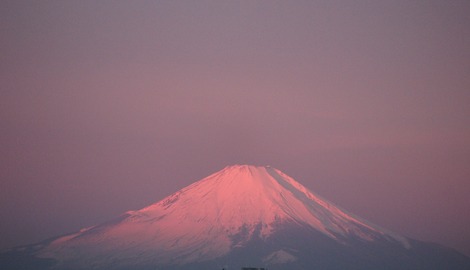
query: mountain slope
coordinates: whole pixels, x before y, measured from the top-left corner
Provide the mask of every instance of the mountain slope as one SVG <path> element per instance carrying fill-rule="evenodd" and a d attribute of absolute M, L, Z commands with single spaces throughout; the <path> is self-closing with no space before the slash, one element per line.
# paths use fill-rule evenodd
<path fill-rule="evenodd" d="M 31 253 L 35 259 L 54 260 L 56 269 L 158 269 L 238 269 L 243 266 L 254 266 L 282 269 L 286 267 L 297 269 L 310 269 L 314 266 L 319 269 L 371 269 L 379 267 L 385 269 L 430 269 L 436 265 L 436 260 L 445 264 L 455 263 L 455 267 L 470 265 L 469 259 L 453 251 L 408 239 L 371 224 L 344 211 L 309 191 L 300 184 L 280 171 L 271 167 L 237 166 L 228 167 L 169 196 L 161 201 L 137 211 L 130 211 L 107 223 L 83 229 L 76 233 L 64 236 L 38 246 Z M 438 253 L 431 257 L 427 253 Z"/>

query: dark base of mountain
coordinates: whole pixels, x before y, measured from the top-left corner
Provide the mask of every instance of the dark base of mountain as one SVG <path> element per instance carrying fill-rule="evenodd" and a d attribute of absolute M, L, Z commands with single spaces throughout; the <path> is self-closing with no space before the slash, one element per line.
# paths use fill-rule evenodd
<path fill-rule="evenodd" d="M 344 238 L 342 244 L 309 227 L 291 224 L 291 226 L 285 226 L 266 239 L 254 235 L 259 235 L 259 229 L 250 237 L 247 232 L 232 236 L 232 240 L 235 247 L 225 256 L 209 261 L 179 265 L 177 257 L 172 264 L 160 265 L 156 262 L 151 265 L 145 265 L 129 262 L 125 265 L 118 265 L 111 262 L 105 266 L 97 266 L 92 268 L 99 270 L 109 269 L 122 270 L 210 270 L 239 270 L 243 267 L 261 267 L 271 270 L 310 270 L 314 269 L 323 270 L 370 270 L 374 269 L 391 270 L 466 270 L 470 269 L 470 258 L 451 249 L 438 245 L 413 240 L 409 240 L 412 247 L 407 249 L 399 242 L 394 242 L 389 239 L 366 241 L 358 239 Z M 31 246 L 0 254 L 0 269 L 9 270 L 43 270 L 50 269 L 71 270 L 86 269 L 70 265 L 58 268 L 52 259 L 38 258 L 34 256 L 36 247 Z M 297 260 L 284 263 L 271 264 L 264 259 L 272 253 L 280 250 L 294 256 Z"/>

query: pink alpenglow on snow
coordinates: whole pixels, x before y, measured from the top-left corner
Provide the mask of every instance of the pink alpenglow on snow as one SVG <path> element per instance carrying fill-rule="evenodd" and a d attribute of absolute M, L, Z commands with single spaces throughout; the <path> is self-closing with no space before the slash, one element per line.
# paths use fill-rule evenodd
<path fill-rule="evenodd" d="M 59 238 L 40 250 L 37 256 L 56 259 L 61 267 L 75 261 L 77 256 L 87 259 L 80 261 L 82 267 L 113 265 L 117 262 L 137 261 L 144 266 L 154 263 L 183 265 L 191 263 L 207 261 L 222 257 L 237 248 L 241 248 L 251 239 L 258 238 L 266 240 L 275 232 L 279 224 L 289 223 L 309 228 L 342 245 L 347 245 L 346 240 L 351 237 L 366 242 L 387 239 L 406 249 L 411 248 L 410 240 L 371 224 L 352 215 L 316 195 L 290 177 L 278 170 L 269 166 L 236 165 L 227 167 L 177 192 L 154 204 L 136 211 L 129 211 L 115 220 L 101 225 L 83 229 L 79 232 Z M 265 256 L 265 262 L 294 261 L 298 258 L 291 251 L 278 250 Z M 234 236 L 244 234 L 243 241 L 234 241 Z"/>
<path fill-rule="evenodd" d="M 387 269 L 392 270 L 412 269 L 421 270 L 470 270 L 470 258 L 448 248 L 403 237 L 365 221 L 343 210 L 315 194 L 281 171 L 269 166 L 236 165 L 227 167 L 147 207 L 134 211 L 129 211 L 114 219 L 100 225 L 89 227 L 74 233 L 0 254 L 0 269 L 84 270 L 89 269 L 146 270 L 150 269 L 171 270 L 197 270 L 218 269 L 237 270 L 247 266 L 268 268 L 272 270 L 344 269 L 357 270 Z"/>

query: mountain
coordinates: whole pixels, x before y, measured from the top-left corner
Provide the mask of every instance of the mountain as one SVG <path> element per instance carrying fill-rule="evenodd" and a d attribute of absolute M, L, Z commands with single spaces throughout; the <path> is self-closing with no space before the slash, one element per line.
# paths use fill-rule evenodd
<path fill-rule="evenodd" d="M 295 180 L 278 170 L 269 166 L 263 167 L 238 165 L 227 167 L 143 209 L 127 212 L 111 221 L 41 243 L 14 249 L 0 255 L 0 269 L 182 269 L 240 269 L 244 267 L 261 267 L 274 270 L 281 269 L 470 269 L 470 258 L 448 248 L 407 238 L 372 224 L 349 213 L 311 192 Z"/>

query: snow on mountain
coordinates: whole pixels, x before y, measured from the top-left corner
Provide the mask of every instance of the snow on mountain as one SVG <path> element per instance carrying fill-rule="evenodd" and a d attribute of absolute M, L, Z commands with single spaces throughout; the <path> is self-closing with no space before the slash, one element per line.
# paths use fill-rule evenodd
<path fill-rule="evenodd" d="M 281 250 L 276 251 L 263 258 L 263 262 L 267 263 L 268 264 L 279 264 L 291 262 L 296 261 L 297 259 L 295 256 L 281 249 Z"/>
<path fill-rule="evenodd" d="M 161 201 L 137 211 L 130 211 L 112 222 L 82 230 L 77 233 L 65 236 L 54 241 L 39 253 L 39 257 L 51 257 L 61 261 L 70 261 L 78 254 L 97 264 L 120 260 L 134 260 L 149 262 L 184 264 L 209 260 L 222 256 L 251 238 L 257 227 L 261 224 L 260 237 L 267 238 L 273 233 L 275 225 L 287 221 L 306 225 L 339 242 L 344 241 L 339 236 L 348 237 L 352 236 L 367 241 L 373 241 L 382 237 L 402 243 L 406 248 L 410 245 L 407 239 L 367 223 L 349 214 L 309 191 L 303 186 L 280 171 L 271 167 L 259 167 L 244 165 L 237 165 L 228 167 L 169 196 Z M 245 239 L 234 244 L 232 238 L 242 230 L 246 230 Z M 290 258 L 286 252 L 281 252 L 274 257 L 285 257 Z"/>
<path fill-rule="evenodd" d="M 127 212 L 111 221 L 42 243 L 0 255 L 0 268 L 5 269 L 142 269 L 177 269 L 181 270 L 198 269 L 239 269 L 244 266 L 268 267 L 272 270 L 281 270 L 287 267 L 294 270 L 317 269 L 468 269 L 470 259 L 450 249 L 406 238 L 376 226 L 343 210 L 315 194 L 282 172 L 269 166 L 236 165 L 227 167 L 143 209 Z"/>

